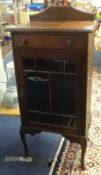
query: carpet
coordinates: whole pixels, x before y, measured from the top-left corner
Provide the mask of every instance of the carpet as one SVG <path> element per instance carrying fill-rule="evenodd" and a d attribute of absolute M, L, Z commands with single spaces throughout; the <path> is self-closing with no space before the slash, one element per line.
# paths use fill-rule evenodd
<path fill-rule="evenodd" d="M 27 145 L 28 143 L 29 154 L 28 158 L 25 158 L 24 160 L 23 156 L 24 150 L 23 145 L 20 139 L 19 131 L 20 127 L 20 119 L 17 117 L 12 117 L 0 116 L 0 175 L 47 175 L 49 174 L 50 167 L 48 165 L 49 161 L 50 163 L 52 159 L 53 160 L 55 154 L 58 148 L 58 146 L 61 140 L 61 135 L 57 134 L 43 132 L 34 136 L 29 135 L 26 135 Z"/>
<path fill-rule="evenodd" d="M 86 153 L 85 158 L 85 170 L 81 170 L 80 165 L 81 151 L 80 146 L 75 143 L 74 144 L 70 144 L 68 141 L 67 143 L 63 150 L 56 154 L 50 173 L 50 175 L 101 175 L 101 68 L 95 67 L 95 69 L 93 73 L 92 83 L 91 110 L 91 125 L 89 131 L 89 141 L 88 141 Z"/>

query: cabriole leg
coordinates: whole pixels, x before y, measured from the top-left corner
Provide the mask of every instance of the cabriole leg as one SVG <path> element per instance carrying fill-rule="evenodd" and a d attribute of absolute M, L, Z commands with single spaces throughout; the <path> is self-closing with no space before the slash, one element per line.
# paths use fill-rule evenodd
<path fill-rule="evenodd" d="M 85 138 L 83 138 L 81 142 L 81 150 L 82 148 L 81 155 L 81 169 L 84 170 L 85 168 L 84 160 L 87 146 L 87 139 Z"/>
<path fill-rule="evenodd" d="M 26 141 L 25 137 L 26 133 L 24 132 L 22 128 L 20 128 L 20 134 L 21 140 L 24 146 L 24 150 L 25 150 L 24 156 L 27 156 L 28 154 L 28 150 Z"/>

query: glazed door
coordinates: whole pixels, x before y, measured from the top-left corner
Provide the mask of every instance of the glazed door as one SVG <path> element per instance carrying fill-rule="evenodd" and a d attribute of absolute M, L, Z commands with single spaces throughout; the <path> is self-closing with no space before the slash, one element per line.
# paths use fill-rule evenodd
<path fill-rule="evenodd" d="M 18 69 L 17 70 L 17 76 L 21 77 L 19 83 L 18 81 L 19 93 L 19 100 L 20 100 L 23 107 L 21 107 L 27 119 L 23 118 L 27 122 L 39 123 L 49 124 L 61 126 L 68 128 L 76 128 L 77 130 L 77 122 L 79 118 L 79 114 L 80 92 L 81 92 L 80 85 L 80 78 L 81 74 L 80 72 L 82 68 L 81 65 L 82 65 L 80 60 L 74 59 L 71 60 L 66 57 L 67 56 L 63 57 L 62 56 L 58 58 L 58 54 L 55 58 L 55 59 L 49 56 L 50 57 L 37 56 L 37 54 L 29 57 L 26 56 L 21 54 L 21 56 L 17 58 L 16 64 L 20 65 Z M 42 55 L 44 54 L 39 54 Z"/>

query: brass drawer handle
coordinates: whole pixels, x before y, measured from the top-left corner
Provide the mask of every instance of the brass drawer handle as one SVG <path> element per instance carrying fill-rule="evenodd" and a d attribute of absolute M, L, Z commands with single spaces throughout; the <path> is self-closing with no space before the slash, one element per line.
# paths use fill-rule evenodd
<path fill-rule="evenodd" d="M 66 41 L 68 48 L 71 48 L 69 49 L 73 48 L 73 44 L 68 38 Z"/>
<path fill-rule="evenodd" d="M 28 46 L 28 42 L 27 39 L 23 39 L 22 42 L 22 46 L 24 47 Z"/>

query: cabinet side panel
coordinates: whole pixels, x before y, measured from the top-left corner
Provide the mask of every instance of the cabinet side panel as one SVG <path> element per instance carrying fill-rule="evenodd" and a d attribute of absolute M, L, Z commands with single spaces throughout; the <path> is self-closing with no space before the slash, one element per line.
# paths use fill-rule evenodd
<path fill-rule="evenodd" d="M 86 131 L 85 135 L 88 135 L 89 128 L 91 120 L 91 96 L 92 82 L 93 65 L 92 59 L 93 61 L 93 57 L 94 43 L 93 45 L 94 41 L 94 33 L 90 33 L 88 36 L 88 51 L 87 66 L 88 66 L 87 69 L 87 78 L 88 76 L 87 81 L 87 96 L 86 101 L 87 99 L 86 104 L 86 128 L 85 132 Z"/>

